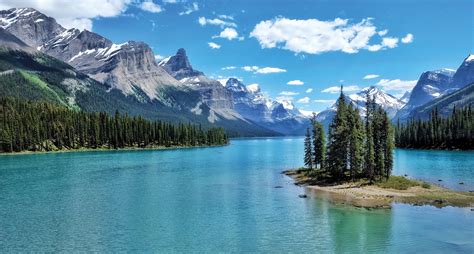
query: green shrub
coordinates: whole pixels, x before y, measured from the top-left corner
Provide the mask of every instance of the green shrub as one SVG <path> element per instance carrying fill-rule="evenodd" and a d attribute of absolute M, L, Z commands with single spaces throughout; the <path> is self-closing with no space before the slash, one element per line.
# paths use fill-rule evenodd
<path fill-rule="evenodd" d="M 411 187 L 418 186 L 421 184 L 417 181 L 408 179 L 404 177 L 400 176 L 390 176 L 388 180 L 383 180 L 377 183 L 377 186 L 384 188 L 394 189 L 399 190 L 405 190 Z"/>

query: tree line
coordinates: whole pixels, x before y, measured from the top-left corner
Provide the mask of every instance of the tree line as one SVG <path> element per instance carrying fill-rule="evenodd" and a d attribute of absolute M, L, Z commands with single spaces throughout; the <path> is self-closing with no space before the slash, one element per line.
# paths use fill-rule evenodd
<path fill-rule="evenodd" d="M 454 107 L 451 115 L 446 117 L 441 117 L 436 107 L 431 113 L 428 120 L 414 119 L 410 120 L 406 123 L 402 124 L 398 121 L 395 130 L 395 142 L 397 147 L 404 148 L 431 149 L 455 149 L 470 150 L 474 149 L 474 118 L 471 105 L 459 109 Z"/>
<path fill-rule="evenodd" d="M 163 146 L 167 147 L 182 146 L 199 146 L 222 145 L 228 143 L 228 138 L 223 128 L 212 128 L 204 130 L 199 126 L 191 124 L 179 124 L 175 125 L 160 121 L 151 121 L 138 116 L 121 115 L 118 111 L 112 116 L 105 113 L 93 113 L 74 110 L 55 104 L 44 102 L 27 101 L 13 98 L 0 98 L 0 152 L 41 151 L 88 148 L 94 149 L 99 148 L 108 148 L 112 149 L 132 147 L 138 147 L 142 148 Z"/>
<path fill-rule="evenodd" d="M 374 98 L 367 94 L 366 109 L 365 119 L 361 118 L 357 107 L 354 107 L 351 103 L 347 103 L 341 87 L 341 93 L 337 101 L 337 108 L 336 113 L 329 127 L 328 140 L 326 138 L 322 124 L 316 121 L 314 116 L 312 122 L 312 131 L 308 128 L 306 134 L 304 143 L 305 151 L 304 162 L 307 169 L 319 169 L 319 172 L 327 174 L 333 181 L 354 180 L 364 178 L 369 179 L 371 182 L 386 179 L 390 176 L 393 166 L 393 159 L 394 137 L 392 125 L 387 114 L 380 106 L 376 105 Z"/>

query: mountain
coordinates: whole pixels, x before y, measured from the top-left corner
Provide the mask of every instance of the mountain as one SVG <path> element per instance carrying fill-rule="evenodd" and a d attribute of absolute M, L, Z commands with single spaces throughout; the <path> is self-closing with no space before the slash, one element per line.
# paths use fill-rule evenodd
<path fill-rule="evenodd" d="M 286 135 L 303 135 L 305 130 L 309 123 L 309 118 L 304 115 L 289 101 L 274 101 L 266 97 L 261 91 L 258 85 L 246 86 L 236 78 L 229 78 L 225 84 L 225 88 L 230 91 L 235 106 L 235 110 L 246 119 L 249 119 L 258 124 L 264 127 Z"/>
<path fill-rule="evenodd" d="M 92 91 L 104 91 L 101 95 L 105 101 L 101 102 L 92 101 L 90 105 L 83 104 L 78 107 L 92 111 L 113 111 L 118 108 L 132 115 L 143 114 L 146 118 L 199 123 L 205 126 L 209 126 L 213 124 L 224 127 L 231 136 L 270 136 L 278 134 L 243 118 L 233 110 L 229 92 L 216 81 L 209 79 L 199 72 L 193 72 L 184 50 L 179 51 L 175 59 L 173 67 L 169 70 L 165 69 L 156 62 L 151 48 L 146 43 L 130 41 L 120 44 L 116 44 L 98 34 L 86 30 L 66 29 L 61 26 L 53 19 L 31 8 L 23 8 L 0 11 L 0 27 L 28 46 L 28 50 L 36 49 L 63 62 L 61 64 L 94 81 Z M 176 80 L 185 76 L 198 78 L 200 82 Z M 99 103 L 109 107 L 93 107 Z M 110 103 L 111 98 L 115 98 L 114 103 Z M 5 42 L 1 45 L 8 46 Z M 122 106 L 132 104 L 133 106 Z"/>
<path fill-rule="evenodd" d="M 394 119 L 398 119 L 401 121 L 405 121 L 411 117 L 417 115 L 418 108 L 437 99 L 453 93 L 462 88 L 474 82 L 474 55 L 470 55 L 464 59 L 464 60 L 457 70 L 444 69 L 424 72 L 419 79 L 412 91 L 409 99 L 405 106 L 397 113 Z"/>
<path fill-rule="evenodd" d="M 365 116 L 366 109 L 365 108 L 366 98 L 366 94 L 369 93 L 369 95 L 375 99 L 375 103 L 379 106 L 383 108 L 387 113 L 390 118 L 394 117 L 397 112 L 403 107 L 405 103 L 399 99 L 374 86 L 370 86 L 357 93 L 346 96 L 346 103 L 351 104 L 355 107 L 358 108 L 361 116 Z M 316 116 L 316 120 L 320 122 L 327 128 L 331 123 L 336 111 L 337 107 L 336 103 L 329 108 L 321 112 Z"/>
<path fill-rule="evenodd" d="M 441 96 L 421 106 L 416 108 L 409 113 L 408 119 L 416 118 L 427 119 L 432 111 L 436 108 L 441 116 L 448 116 L 453 112 L 453 108 L 455 107 L 459 108 L 471 105 L 474 105 L 474 83 L 473 83 L 460 89 L 452 93 Z"/>
<path fill-rule="evenodd" d="M 451 88 L 450 87 L 455 70 L 444 69 L 440 70 L 423 72 L 412 91 L 407 103 L 400 111 L 396 114 L 395 119 L 406 119 L 412 110 L 438 97 L 447 90 Z"/>

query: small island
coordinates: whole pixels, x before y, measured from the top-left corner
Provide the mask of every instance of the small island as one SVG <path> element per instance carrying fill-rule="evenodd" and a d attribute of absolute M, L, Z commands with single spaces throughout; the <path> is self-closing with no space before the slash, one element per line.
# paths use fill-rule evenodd
<path fill-rule="evenodd" d="M 470 207 L 474 206 L 474 193 L 455 191 L 421 181 L 409 179 L 403 176 L 392 176 L 386 181 L 371 184 L 369 181 L 362 179 L 358 181 L 352 181 L 333 183 L 322 180 L 316 180 L 311 175 L 316 173 L 304 168 L 284 171 L 283 173 L 294 180 L 295 184 L 306 188 L 308 194 L 317 196 L 328 200 L 335 203 L 352 205 L 357 207 L 372 208 L 391 208 L 391 203 L 403 203 L 415 205 L 432 205 L 438 207 L 452 206 L 459 207 Z"/>
<path fill-rule="evenodd" d="M 450 190 L 442 187 L 402 176 L 395 176 L 391 175 L 393 165 L 394 129 L 385 111 L 374 103 L 374 99 L 367 93 L 364 121 L 360 116 L 358 109 L 347 103 L 341 86 L 341 93 L 337 103 L 337 109 L 336 114 L 329 128 L 329 134 L 327 143 L 324 127 L 312 117 L 312 131 L 307 128 L 304 144 L 304 167 L 282 172 L 293 179 L 296 185 L 305 186 L 307 194 L 327 199 L 333 202 L 368 208 L 390 208 L 392 203 L 405 203 L 415 205 L 433 205 L 437 207 L 453 206 L 460 207 L 474 207 L 474 193 Z M 300 197 L 307 197 L 303 193 Z"/>

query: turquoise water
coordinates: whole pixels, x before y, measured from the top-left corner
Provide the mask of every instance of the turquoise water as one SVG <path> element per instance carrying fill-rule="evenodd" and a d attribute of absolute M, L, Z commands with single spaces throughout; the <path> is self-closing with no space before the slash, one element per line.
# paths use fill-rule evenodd
<path fill-rule="evenodd" d="M 300 199 L 301 188 L 293 185 L 290 179 L 280 174 L 281 170 L 302 166 L 302 138 L 233 140 L 231 146 L 210 148 L 160 151 L 126 151 L 66 153 L 8 156 L 0 156 L 0 252 L 33 251 L 68 251 L 193 252 L 310 252 L 435 253 L 474 253 L 474 213 L 468 209 L 453 208 L 415 207 L 407 205 L 396 205 L 390 210 L 368 210 L 333 204 L 314 198 Z M 474 152 L 449 152 L 397 150 L 394 173 L 436 181 L 442 179 L 442 184 L 459 188 L 472 188 L 474 184 Z M 457 183 L 462 180 L 465 184 L 461 186 Z M 284 188 L 273 188 L 278 185 Z"/>

